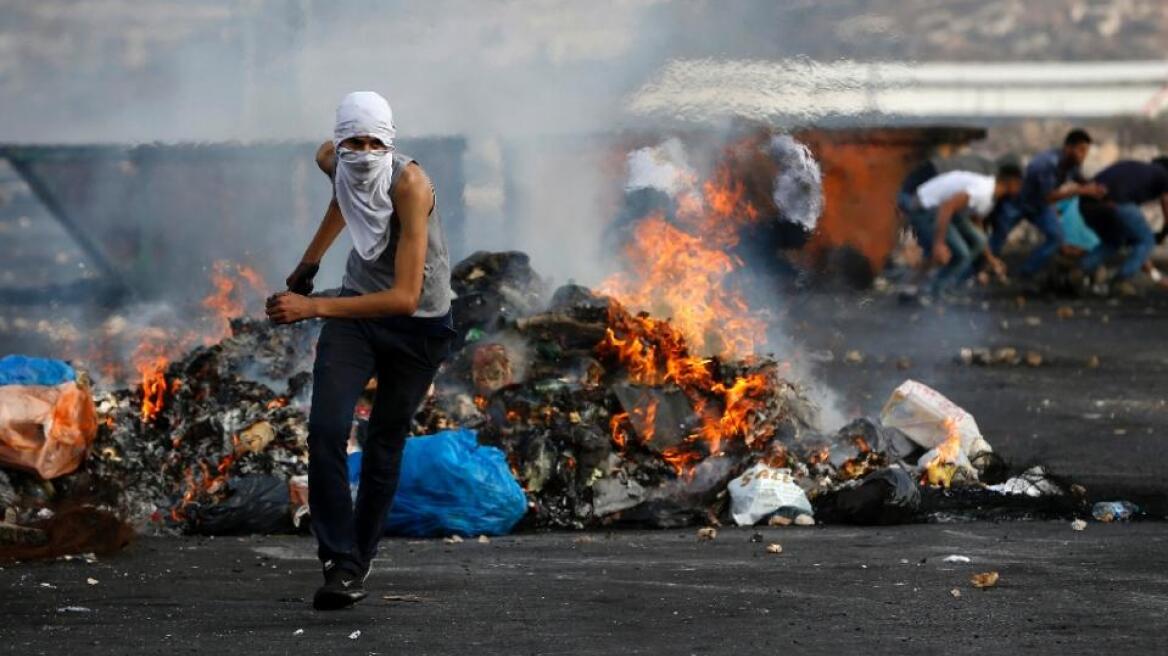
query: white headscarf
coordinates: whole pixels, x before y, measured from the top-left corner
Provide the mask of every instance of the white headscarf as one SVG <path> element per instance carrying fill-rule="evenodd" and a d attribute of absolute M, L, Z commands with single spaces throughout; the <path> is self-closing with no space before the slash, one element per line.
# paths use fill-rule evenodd
<path fill-rule="evenodd" d="M 336 148 L 335 196 L 351 236 L 356 251 L 364 260 L 372 260 L 380 256 L 388 244 L 390 217 L 394 211 L 390 191 L 392 177 L 395 130 L 391 108 L 387 101 L 376 92 L 362 91 L 348 94 L 337 107 L 333 144 Z M 340 147 L 341 141 L 356 136 L 368 136 L 377 138 L 388 148 L 384 151 L 359 152 Z"/>

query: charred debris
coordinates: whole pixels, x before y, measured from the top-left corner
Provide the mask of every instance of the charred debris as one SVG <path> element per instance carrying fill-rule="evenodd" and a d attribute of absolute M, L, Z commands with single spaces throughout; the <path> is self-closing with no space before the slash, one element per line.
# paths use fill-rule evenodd
<path fill-rule="evenodd" d="M 1067 517 L 1084 511 L 1082 489 L 1050 478 L 1044 471 L 1010 479 L 1008 467 L 988 449 L 948 462 L 920 458 L 928 449 L 874 418 L 860 418 L 831 434 L 821 432 L 817 408 L 781 361 L 763 356 L 735 360 L 695 356 L 669 321 L 634 312 L 577 284 L 549 290 L 522 252 L 476 253 L 454 267 L 458 344 L 415 419 L 415 435 L 456 427 L 476 429 L 480 442 L 502 448 L 530 503 L 522 528 L 671 527 L 732 523 L 730 483 L 758 465 L 780 472 L 806 496 L 818 522 L 880 524 L 949 519 Z M 99 428 L 96 442 L 78 472 L 48 482 L 19 471 L 0 477 L 0 499 L 12 521 L 34 524 L 66 499 L 79 500 L 113 512 L 140 531 L 202 533 L 276 532 L 294 529 L 298 482 L 307 473 L 307 413 L 316 322 L 279 327 L 259 319 L 233 320 L 231 336 L 212 346 L 200 346 L 165 367 L 165 384 L 97 393 Z M 354 439 L 362 440 L 368 406 L 363 401 L 354 417 Z M 775 508 L 771 522 L 784 524 L 788 508 Z"/>

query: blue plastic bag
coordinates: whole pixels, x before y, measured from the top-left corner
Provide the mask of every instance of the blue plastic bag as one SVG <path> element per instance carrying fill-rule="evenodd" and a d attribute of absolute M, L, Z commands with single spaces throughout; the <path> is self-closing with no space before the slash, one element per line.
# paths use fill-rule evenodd
<path fill-rule="evenodd" d="M 1063 227 L 1065 243 L 1089 252 L 1099 245 L 1100 240 L 1096 233 L 1087 225 L 1079 207 L 1079 197 L 1073 197 L 1059 202 L 1056 207 Z"/>
<path fill-rule="evenodd" d="M 504 453 L 496 447 L 478 445 L 474 430 L 451 430 L 430 436 L 409 438 L 404 450 L 400 480 L 385 527 L 386 534 L 415 537 L 501 535 L 509 533 L 527 511 L 527 496 L 512 475 Z"/>
<path fill-rule="evenodd" d="M 76 374 L 72 367 L 63 361 L 51 359 L 17 355 L 8 355 L 0 359 L 0 385 L 32 385 L 53 386 L 76 379 Z"/>

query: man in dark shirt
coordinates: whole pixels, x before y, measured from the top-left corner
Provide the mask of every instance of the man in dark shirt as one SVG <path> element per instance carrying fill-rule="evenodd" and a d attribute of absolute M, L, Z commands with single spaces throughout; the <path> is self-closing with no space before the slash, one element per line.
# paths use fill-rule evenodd
<path fill-rule="evenodd" d="M 1097 174 L 1094 180 L 1108 189 L 1106 195 L 1102 200 L 1083 199 L 1080 204 L 1085 221 L 1100 237 L 1101 243 L 1081 259 L 1080 266 L 1084 272 L 1090 274 L 1096 271 L 1106 259 L 1125 246 L 1131 247 L 1128 254 L 1114 278 L 1116 282 L 1126 281 L 1138 272 L 1150 255 L 1156 240 L 1139 206 L 1157 200 L 1168 219 L 1168 158 L 1160 157 L 1150 163 L 1129 160 L 1117 162 Z"/>
<path fill-rule="evenodd" d="M 1092 142 L 1087 132 L 1081 129 L 1073 129 L 1066 135 L 1063 146 L 1040 153 L 1030 160 L 1026 168 L 1019 205 L 1020 211 L 1000 218 L 991 247 L 1000 252 L 1007 234 L 1024 216 L 1043 233 L 1044 241 L 1030 254 L 1019 272 L 1026 277 L 1044 269 L 1063 243 L 1062 226 L 1053 205 L 1058 201 L 1073 196 L 1102 197 L 1106 190 L 1100 183 L 1086 182 L 1081 171 L 1081 166 L 1086 157 Z"/>

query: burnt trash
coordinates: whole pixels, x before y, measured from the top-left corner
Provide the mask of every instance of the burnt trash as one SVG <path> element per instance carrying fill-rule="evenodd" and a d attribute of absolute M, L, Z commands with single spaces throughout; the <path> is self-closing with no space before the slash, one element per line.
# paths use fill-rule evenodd
<path fill-rule="evenodd" d="M 821 521 L 862 525 L 891 525 L 907 523 L 914 521 L 920 508 L 921 496 L 918 484 L 908 472 L 898 467 L 890 467 L 870 473 L 854 485 L 817 498 L 815 503 L 816 515 Z"/>
<path fill-rule="evenodd" d="M 224 497 L 213 504 L 195 507 L 187 514 L 187 533 L 201 535 L 234 535 L 290 533 L 295 530 L 292 521 L 288 480 L 269 475 L 246 475 L 228 480 Z"/>
<path fill-rule="evenodd" d="M 313 321 L 281 327 L 262 320 L 233 320 L 233 335 L 214 345 L 198 347 L 161 370 L 162 389 L 155 414 L 145 415 L 142 388 L 110 391 L 97 396 L 98 432 L 81 473 L 67 482 L 94 500 L 116 510 L 138 530 L 173 531 L 188 529 L 187 510 L 203 509 L 225 500 L 231 480 L 239 476 L 268 475 L 283 480 L 307 473 L 307 416 L 297 397 L 307 397 L 313 345 L 319 325 Z"/>
<path fill-rule="evenodd" d="M 645 501 L 645 489 L 634 480 L 630 480 L 626 478 L 606 477 L 594 482 L 592 486 L 593 505 L 593 511 L 596 515 L 605 516 L 635 507 Z"/>
<path fill-rule="evenodd" d="M 521 529 L 716 526 L 735 521 L 811 525 L 813 509 L 821 521 L 887 523 L 983 511 L 990 517 L 1088 511 L 1068 495 L 1038 498 L 994 492 L 977 482 L 1007 481 L 1006 468 L 982 437 L 972 416 L 935 391 L 911 380 L 898 388 L 879 419 L 859 418 L 833 434 L 821 431 L 818 408 L 781 362 L 770 356 L 729 357 L 692 352 L 682 332 L 670 320 L 628 310 L 616 300 L 572 283 L 556 290 L 545 308 L 544 285 L 522 253 L 477 253 L 454 267 L 458 303 L 479 303 L 459 330 L 477 332 L 445 361 L 411 425 L 414 435 L 433 435 L 458 428 L 476 445 L 496 447 L 495 479 L 515 483 L 509 509 Z M 230 338 L 199 347 L 159 368 L 149 395 L 142 386 L 97 394 L 98 436 L 80 469 L 50 482 L 22 472 L 12 476 L 13 506 L 23 525 L 62 498 L 82 498 L 107 507 L 138 530 L 211 534 L 291 530 L 292 496 L 303 506 L 307 456 L 307 415 L 317 321 L 278 327 L 266 321 L 236 320 Z M 456 532 L 449 523 L 415 522 L 413 533 Z M 352 438 L 361 441 L 365 417 L 357 408 Z M 973 461 L 972 474 L 957 475 L 958 466 Z"/>
<path fill-rule="evenodd" d="M 680 389 L 637 386 L 621 383 L 611 387 L 622 408 L 628 415 L 630 425 L 640 439 L 650 448 L 660 452 L 676 447 L 696 428 L 697 419 L 689 400 Z"/>
<path fill-rule="evenodd" d="M 908 459 L 921 449 L 904 432 L 896 428 L 883 426 L 878 419 L 867 417 L 862 417 L 854 420 L 837 431 L 837 443 L 860 438 L 874 451 L 885 454 L 892 459 Z"/>
<path fill-rule="evenodd" d="M 477 329 L 487 333 L 495 332 L 510 321 L 542 310 L 547 286 L 531 267 L 529 257 L 520 251 L 496 252 L 478 251 L 455 265 L 451 272 L 451 286 L 456 295 L 452 305 L 456 329 L 463 341 L 470 330 Z"/>

